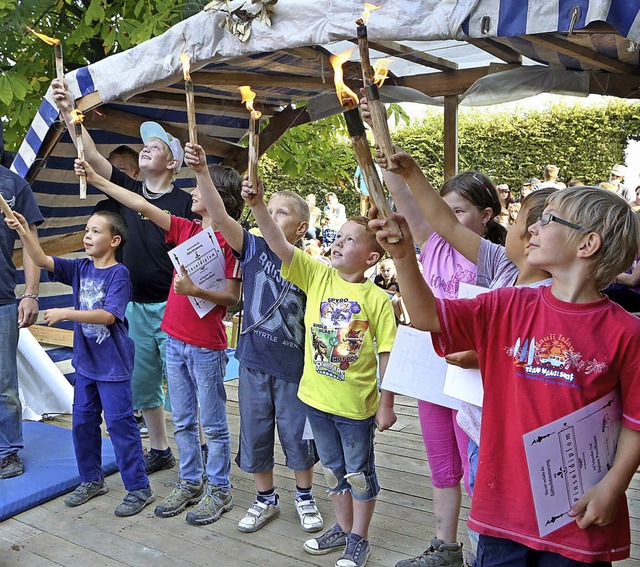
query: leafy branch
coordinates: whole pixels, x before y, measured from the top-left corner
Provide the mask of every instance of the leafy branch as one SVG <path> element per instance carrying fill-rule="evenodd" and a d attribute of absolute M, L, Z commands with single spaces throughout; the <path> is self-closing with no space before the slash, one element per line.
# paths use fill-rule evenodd
<path fill-rule="evenodd" d="M 232 8 L 230 0 L 213 0 L 204 7 L 204 11 L 209 13 L 216 12 L 221 12 L 227 14 L 224 19 L 220 21 L 219 28 L 226 28 L 243 43 L 247 41 L 251 36 L 252 24 L 254 20 L 257 20 L 263 25 L 271 27 L 271 17 L 275 9 L 276 0 L 252 0 L 252 5 L 257 5 L 258 10 L 249 11 L 244 8 L 245 4 L 244 2 L 235 8 Z"/>

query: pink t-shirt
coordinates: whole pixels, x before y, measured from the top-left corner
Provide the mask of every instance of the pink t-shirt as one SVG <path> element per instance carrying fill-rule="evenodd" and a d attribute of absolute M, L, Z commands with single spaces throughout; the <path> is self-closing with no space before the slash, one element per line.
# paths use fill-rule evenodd
<path fill-rule="evenodd" d="M 437 298 L 454 299 L 458 297 L 458 287 L 460 282 L 472 284 L 476 284 L 476 265 L 457 251 L 440 236 L 434 232 L 423 246 L 419 259 L 423 269 L 423 277 Z"/>
<path fill-rule="evenodd" d="M 432 335 L 434 347 L 440 356 L 469 349 L 477 351 L 484 384 L 484 406 L 478 469 L 469 522 L 471 528 L 485 535 L 513 540 L 534 549 L 554 552 L 581 562 L 614 561 L 629 557 L 630 531 L 626 497 L 621 496 L 615 521 L 607 526 L 581 529 L 573 522 L 544 537 L 539 537 L 522 435 L 575 411 L 617 389 L 622 393 L 623 426 L 640 431 L 640 320 L 605 298 L 596 302 L 579 304 L 562 302 L 553 296 L 549 287 L 536 288 L 504 288 L 483 294 L 472 300 L 438 301 L 438 312 L 442 333 Z M 528 357 L 520 356 L 524 348 Z"/>
<path fill-rule="evenodd" d="M 225 350 L 228 345 L 227 337 L 223 322 L 227 307 L 218 305 L 202 318 L 199 317 L 189 300 L 188 296 L 176 294 L 171 285 L 161 329 L 171 336 L 192 345 L 213 350 Z M 202 231 L 202 223 L 198 220 L 193 221 L 172 215 L 170 229 L 165 235 L 166 241 L 178 245 Z M 238 260 L 234 257 L 230 247 L 220 232 L 214 232 L 225 257 L 225 274 L 227 278 L 240 278 L 240 269 Z"/>

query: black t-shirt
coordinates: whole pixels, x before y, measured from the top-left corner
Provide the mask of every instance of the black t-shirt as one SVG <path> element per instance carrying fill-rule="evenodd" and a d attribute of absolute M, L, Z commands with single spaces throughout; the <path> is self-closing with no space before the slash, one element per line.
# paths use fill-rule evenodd
<path fill-rule="evenodd" d="M 132 297 L 133 301 L 144 303 L 166 302 L 172 281 L 173 266 L 167 253 L 174 247 L 166 243 L 164 231 L 149 219 L 130 209 L 122 206 L 111 198 L 98 203 L 94 210 L 108 210 L 122 214 L 129 228 L 128 241 L 124 248 L 123 262 L 130 272 L 133 293 Z M 175 188 L 171 192 L 151 201 L 156 206 L 173 215 L 193 220 L 200 217 L 191 212 L 191 196 L 181 189 Z M 112 182 L 143 196 L 142 182 L 133 179 L 113 167 L 111 178 Z"/>

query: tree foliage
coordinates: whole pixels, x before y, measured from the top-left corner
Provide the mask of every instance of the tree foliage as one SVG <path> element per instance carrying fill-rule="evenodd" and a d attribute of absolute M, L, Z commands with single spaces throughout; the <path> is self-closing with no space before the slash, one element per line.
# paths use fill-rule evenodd
<path fill-rule="evenodd" d="M 23 137 L 54 74 L 53 48 L 28 32 L 25 24 L 36 31 L 61 40 L 63 46 L 65 65 L 67 71 L 98 61 L 108 55 L 131 47 L 160 34 L 186 16 L 199 10 L 205 2 L 194 0 L 0 0 L 0 115 L 5 123 L 5 135 L 8 149 L 16 149 Z"/>

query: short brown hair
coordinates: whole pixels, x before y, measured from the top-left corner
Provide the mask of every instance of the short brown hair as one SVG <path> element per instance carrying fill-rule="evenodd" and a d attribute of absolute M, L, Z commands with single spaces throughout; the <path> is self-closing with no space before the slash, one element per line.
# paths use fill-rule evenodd
<path fill-rule="evenodd" d="M 241 195 L 242 183 L 242 177 L 236 170 L 228 166 L 214 165 L 210 165 L 208 169 L 214 185 L 218 191 L 225 207 L 227 214 L 235 220 L 239 220 L 242 214 L 244 207 L 244 202 Z"/>
<path fill-rule="evenodd" d="M 372 252 L 376 252 L 380 254 L 380 258 L 384 257 L 385 252 L 379 243 L 376 238 L 376 234 L 373 230 L 369 228 L 369 218 L 362 216 L 352 216 L 347 219 L 347 222 L 353 222 L 365 228 L 367 237 L 369 241 L 370 247 Z"/>
<path fill-rule="evenodd" d="M 570 231 L 569 242 L 578 242 L 585 233 L 594 232 L 600 235 L 602 242 L 601 247 L 592 258 L 592 276 L 599 289 L 607 287 L 617 275 L 624 272 L 631 266 L 637 255 L 639 246 L 639 234 L 638 217 L 629 204 L 621 197 L 615 193 L 596 187 L 583 186 L 555 192 L 547 200 L 546 207 L 550 206 L 562 213 L 566 219 L 583 227 L 584 231 Z"/>

